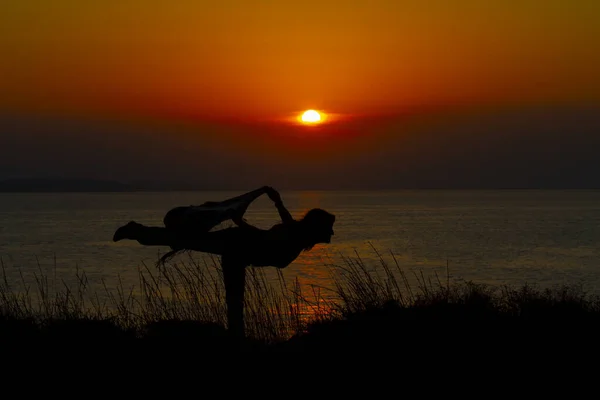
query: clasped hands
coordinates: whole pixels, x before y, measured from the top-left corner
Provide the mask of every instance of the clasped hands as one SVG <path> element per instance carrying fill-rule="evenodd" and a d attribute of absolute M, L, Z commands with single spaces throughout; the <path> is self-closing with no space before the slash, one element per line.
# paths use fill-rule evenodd
<path fill-rule="evenodd" d="M 264 189 L 265 192 L 268 196 L 276 205 L 282 203 L 281 197 L 278 191 L 272 187 L 268 186 L 265 186 Z"/>

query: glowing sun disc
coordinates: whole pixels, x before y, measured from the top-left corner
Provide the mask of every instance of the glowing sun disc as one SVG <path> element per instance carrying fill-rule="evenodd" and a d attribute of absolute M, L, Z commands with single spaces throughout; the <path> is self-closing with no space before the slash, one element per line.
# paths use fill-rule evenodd
<path fill-rule="evenodd" d="M 317 123 L 321 121 L 321 116 L 317 111 L 313 110 L 307 110 L 302 114 L 301 121 L 305 123 Z"/>

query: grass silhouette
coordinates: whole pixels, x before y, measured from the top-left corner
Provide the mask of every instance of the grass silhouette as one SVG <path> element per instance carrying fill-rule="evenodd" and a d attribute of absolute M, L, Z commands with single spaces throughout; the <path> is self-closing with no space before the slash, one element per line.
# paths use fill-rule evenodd
<path fill-rule="evenodd" d="M 32 285 L 9 283 L 5 272 L 0 283 L 0 342 L 7 348 L 45 349 L 58 347 L 62 351 L 93 347 L 98 353 L 110 349 L 120 354 L 128 348 L 184 356 L 233 351 L 297 351 L 402 353 L 404 357 L 445 359 L 483 356 L 501 358 L 531 356 L 537 354 L 582 354 L 597 350 L 597 338 L 600 331 L 600 299 L 575 286 L 562 286 L 551 289 L 541 289 L 528 285 L 518 287 L 481 285 L 471 282 L 451 283 L 450 276 L 427 278 L 421 273 L 409 277 L 391 254 L 392 263 L 379 254 L 379 265 L 370 265 L 357 255 L 344 258 L 344 265 L 323 265 L 331 271 L 335 286 L 327 298 L 314 291 L 308 296 L 297 280 L 290 287 L 279 269 L 276 282 L 268 280 L 264 268 L 248 269 L 245 311 L 247 338 L 242 340 L 229 335 L 225 325 L 226 315 L 222 277 L 217 259 L 199 262 L 191 258 L 158 268 L 142 267 L 139 271 L 139 287 L 137 291 L 120 286 L 106 292 L 103 297 L 91 292 L 84 271 L 76 270 L 77 287 L 52 288 L 47 277 L 39 270 Z"/>

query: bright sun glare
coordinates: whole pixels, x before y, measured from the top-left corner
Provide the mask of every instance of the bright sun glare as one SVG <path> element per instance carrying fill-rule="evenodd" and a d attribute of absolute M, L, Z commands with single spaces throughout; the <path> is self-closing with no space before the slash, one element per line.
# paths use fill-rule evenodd
<path fill-rule="evenodd" d="M 321 121 L 321 116 L 318 111 L 312 110 L 306 110 L 302 115 L 301 119 L 303 123 L 317 123 Z"/>

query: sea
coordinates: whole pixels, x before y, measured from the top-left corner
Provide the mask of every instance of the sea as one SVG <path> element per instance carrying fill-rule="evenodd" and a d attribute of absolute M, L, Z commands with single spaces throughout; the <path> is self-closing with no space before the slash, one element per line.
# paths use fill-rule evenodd
<path fill-rule="evenodd" d="M 348 270 L 348 266 L 358 261 L 370 271 L 381 273 L 385 263 L 412 279 L 424 279 L 430 282 L 470 282 L 498 286 L 519 286 L 526 284 L 545 288 L 566 285 L 577 286 L 590 293 L 600 294 L 600 190 L 397 190 L 393 191 L 282 191 L 282 199 L 294 217 L 300 218 L 309 209 L 319 207 L 337 215 L 331 244 L 319 245 L 304 254 L 282 271 L 268 266 L 262 270 L 269 279 L 281 279 L 298 284 L 306 291 L 318 289 L 326 293 L 335 286 L 335 275 Z M 0 255 L 2 263 L 2 281 L 15 290 L 36 286 L 42 276 L 53 287 L 78 287 L 83 272 L 88 289 L 102 293 L 120 288 L 135 292 L 140 286 L 140 271 L 157 272 L 156 259 L 169 250 L 165 247 L 147 247 L 129 239 L 114 243 L 111 238 L 118 227 L 132 220 L 146 225 L 161 226 L 165 213 L 173 207 L 221 200 L 240 195 L 243 191 L 95 193 L 0 193 Z M 277 211 L 267 196 L 262 196 L 250 205 L 245 215 L 246 221 L 260 228 L 267 228 L 279 222 Z M 187 262 L 191 259 L 202 268 L 213 268 L 215 258 L 201 253 L 181 254 L 171 262 Z"/>

